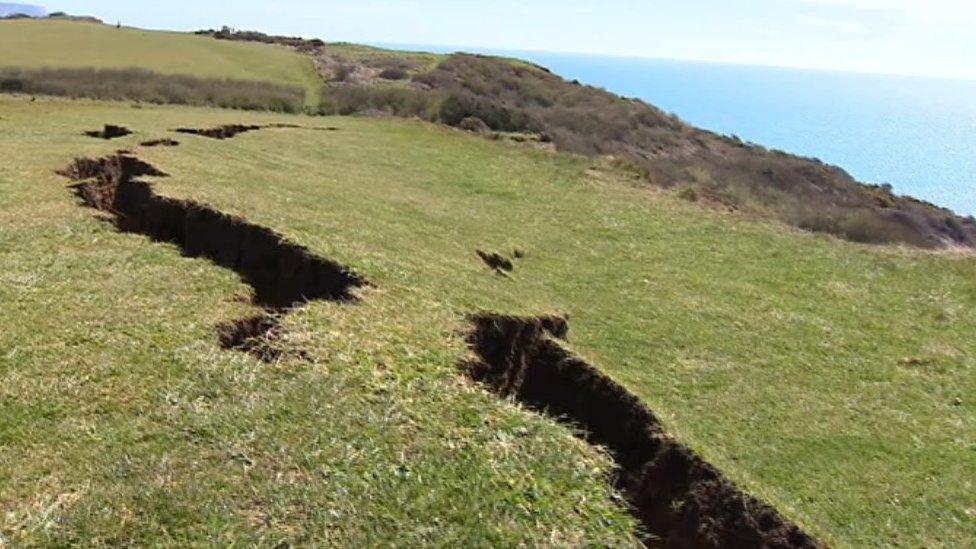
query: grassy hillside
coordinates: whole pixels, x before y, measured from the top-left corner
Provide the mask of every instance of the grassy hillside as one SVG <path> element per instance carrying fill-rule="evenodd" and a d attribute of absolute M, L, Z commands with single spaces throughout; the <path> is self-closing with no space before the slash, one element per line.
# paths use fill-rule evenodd
<path fill-rule="evenodd" d="M 893 194 L 890 187 L 861 184 L 839 167 L 763 147 L 694 127 L 639 100 L 623 98 L 599 88 L 568 81 L 542 67 L 511 59 L 464 54 L 439 58 L 365 48 L 350 54 L 348 45 L 304 45 L 329 84 L 323 94 L 322 111 L 330 113 L 382 112 L 410 118 L 417 117 L 481 133 L 518 133 L 520 139 L 542 141 L 563 151 L 594 156 L 613 154 L 636 166 L 649 184 L 676 190 L 688 199 L 776 219 L 805 230 L 832 234 L 852 241 L 868 243 L 905 243 L 921 247 L 976 247 L 976 220 L 913 198 Z"/>
<path fill-rule="evenodd" d="M 960 546 L 975 538 L 976 352 L 976 265 L 971 256 L 858 245 L 711 212 L 645 186 L 630 174 L 597 160 L 525 149 L 418 122 L 351 118 L 301 119 L 303 124 L 336 126 L 333 133 L 275 127 L 220 141 L 167 131 L 229 123 L 294 123 L 296 118 L 166 106 L 137 109 L 122 105 L 1 97 L 0 144 L 10 160 L 0 165 L 0 303 L 0 418 L 0 532 L 14 543 L 297 543 L 625 545 L 634 525 L 611 497 L 604 476 L 608 460 L 574 439 L 569 430 L 494 397 L 463 379 L 456 366 L 465 357 L 464 314 L 481 310 L 524 314 L 569 313 L 571 347 L 643 398 L 675 434 L 744 486 L 832 545 Z M 123 146 L 172 176 L 154 181 L 160 194 L 198 200 L 270 228 L 357 271 L 373 283 L 357 304 L 315 303 L 285 318 L 286 346 L 305 350 L 308 360 L 292 356 L 270 366 L 219 347 L 213 326 L 254 310 L 240 298 L 247 289 L 234 275 L 205 261 L 182 258 L 174 247 L 119 233 L 77 203 L 63 179 L 52 173 L 75 157 L 107 155 Z M 494 274 L 475 254 L 476 249 L 508 252 L 525 251 L 510 278 Z M 105 123 L 124 124 L 136 133 L 109 143 L 80 135 Z M 183 143 L 179 147 L 144 149 L 138 142 L 170 135 Z"/>
<path fill-rule="evenodd" d="M 101 68 L 127 68 L 136 67 L 166 74 L 178 74 L 209 78 L 226 78 L 265 81 L 301 87 L 306 90 L 311 103 L 316 102 L 322 84 L 310 59 L 287 49 L 251 43 L 219 41 L 182 33 L 151 31 L 64 20 L 16 20 L 0 22 L 0 51 L 5 52 L 0 66 L 72 68 L 90 67 Z"/>

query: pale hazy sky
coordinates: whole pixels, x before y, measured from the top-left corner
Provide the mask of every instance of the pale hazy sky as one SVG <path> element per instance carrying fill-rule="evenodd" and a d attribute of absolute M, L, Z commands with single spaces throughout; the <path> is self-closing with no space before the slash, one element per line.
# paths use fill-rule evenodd
<path fill-rule="evenodd" d="M 161 2 L 51 0 L 46 9 L 95 15 L 112 22 L 149 28 L 188 30 L 222 25 L 338 41 L 402 43 L 607 54 L 641 57 L 660 57 L 871 72 L 951 76 L 976 79 L 976 0 L 493 0 L 471 1 L 427 0 L 334 0 L 238 1 L 172 0 Z"/>

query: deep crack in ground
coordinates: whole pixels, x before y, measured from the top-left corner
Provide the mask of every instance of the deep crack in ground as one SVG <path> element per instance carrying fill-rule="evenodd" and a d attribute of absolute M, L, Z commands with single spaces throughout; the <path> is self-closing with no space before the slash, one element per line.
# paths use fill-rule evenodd
<path fill-rule="evenodd" d="M 739 490 L 719 471 L 688 448 L 665 434 L 661 422 L 639 399 L 593 366 L 566 350 L 559 341 L 567 336 L 568 322 L 560 317 L 525 318 L 485 314 L 470 317 L 473 327 L 467 339 L 477 358 L 463 366 L 466 373 L 498 393 L 582 429 L 582 437 L 589 443 L 606 447 L 619 467 L 615 484 L 631 505 L 631 510 L 653 537 L 647 545 L 669 547 L 758 547 L 813 548 L 820 544 L 774 509 Z"/>
<path fill-rule="evenodd" d="M 161 196 L 155 193 L 151 184 L 135 179 L 140 176 L 166 176 L 163 172 L 132 156 L 116 155 L 97 159 L 80 158 L 58 173 L 78 182 L 73 188 L 86 205 L 110 214 L 115 225 L 120 231 L 145 235 L 153 240 L 175 244 L 189 257 L 202 257 L 237 273 L 253 290 L 254 302 L 265 310 L 265 314 L 219 327 L 218 331 L 222 345 L 250 352 L 263 360 L 274 360 L 280 356 L 275 343 L 281 339 L 280 317 L 295 308 L 313 300 L 349 301 L 354 299 L 353 289 L 368 285 L 365 279 L 333 261 L 317 256 L 304 247 L 289 242 L 272 230 L 223 213 L 203 204 Z"/>
<path fill-rule="evenodd" d="M 126 136 L 132 134 L 130 130 L 121 126 L 106 124 L 102 130 L 87 131 L 83 134 L 89 137 L 98 138 L 108 140 Z"/>
<path fill-rule="evenodd" d="M 465 373 L 503 395 L 583 429 L 582 436 L 587 442 L 607 448 L 619 467 L 615 482 L 630 504 L 631 510 L 652 536 L 647 545 L 670 547 L 765 547 L 806 548 L 819 547 L 819 543 L 769 506 L 742 492 L 714 467 L 664 433 L 661 423 L 637 398 L 594 367 L 567 351 L 559 341 L 567 336 L 568 323 L 561 317 L 524 318 L 482 314 L 470 317 L 473 328 L 467 339 L 477 358 L 464 364 Z M 281 358 L 282 316 L 312 300 L 350 301 L 355 298 L 352 290 L 369 285 L 364 279 L 335 262 L 312 254 L 308 249 L 286 241 L 279 233 L 195 202 L 156 195 L 151 184 L 135 179 L 140 176 L 167 176 L 162 171 L 130 155 L 118 154 L 97 159 L 79 158 L 59 173 L 78 183 L 72 187 L 86 205 L 109 214 L 119 231 L 145 235 L 153 240 L 175 244 L 189 257 L 202 257 L 235 272 L 252 288 L 255 302 L 265 313 L 218 326 L 220 345 L 244 351 L 266 362 Z M 492 254 L 478 252 L 488 264 Z"/>
<path fill-rule="evenodd" d="M 264 125 L 242 124 L 232 124 L 219 126 L 211 128 L 179 128 L 172 131 L 179 133 L 195 135 L 221 140 L 230 139 L 242 133 L 264 129 L 298 129 L 318 131 L 338 131 L 338 127 L 315 127 L 303 126 L 295 124 L 278 123 Z"/>
<path fill-rule="evenodd" d="M 179 128 L 173 131 L 180 133 L 202 136 L 220 140 L 231 138 L 241 133 L 262 129 L 262 126 L 256 125 L 230 124 L 232 125 L 225 125 L 212 128 L 201 129 L 187 128 Z"/>

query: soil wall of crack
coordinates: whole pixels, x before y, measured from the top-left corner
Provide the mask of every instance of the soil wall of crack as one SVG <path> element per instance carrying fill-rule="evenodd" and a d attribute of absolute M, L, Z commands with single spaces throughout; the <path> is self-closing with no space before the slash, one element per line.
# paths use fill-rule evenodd
<path fill-rule="evenodd" d="M 646 541 L 649 546 L 681 547 L 820 547 L 819 543 L 775 510 L 738 489 L 720 472 L 689 449 L 665 434 L 660 421 L 639 399 L 591 365 L 566 350 L 558 340 L 567 337 L 568 323 L 560 317 L 523 318 L 492 315 L 470 316 L 473 327 L 468 339 L 476 358 L 463 366 L 470 377 L 487 385 L 497 393 L 581 428 L 586 441 L 607 448 L 619 467 L 615 484 L 628 500 L 632 511 L 651 535 Z"/>
<path fill-rule="evenodd" d="M 165 175 L 157 169 L 131 156 L 119 155 L 96 160 L 80 159 L 61 173 L 77 180 L 86 180 L 75 186 L 76 192 L 87 205 L 111 213 L 115 224 L 121 231 L 146 235 L 154 240 L 176 244 L 186 256 L 206 258 L 221 266 L 237 272 L 254 290 L 256 304 L 270 308 L 288 308 L 315 299 L 340 300 L 350 299 L 353 288 L 365 285 L 365 280 L 335 262 L 314 255 L 307 248 L 288 242 L 276 232 L 195 202 L 175 199 L 157 195 L 149 183 L 133 179 L 140 175 Z"/>
<path fill-rule="evenodd" d="M 221 140 L 231 138 L 241 133 L 262 129 L 262 126 L 254 125 L 233 124 L 210 128 L 201 129 L 189 128 L 179 128 L 174 131 L 181 133 L 201 136 Z"/>

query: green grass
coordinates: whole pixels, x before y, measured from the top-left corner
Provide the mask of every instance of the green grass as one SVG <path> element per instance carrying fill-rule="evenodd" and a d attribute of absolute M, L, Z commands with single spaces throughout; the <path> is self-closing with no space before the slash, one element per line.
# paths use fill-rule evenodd
<path fill-rule="evenodd" d="M 387 59 L 403 60 L 415 64 L 412 72 L 425 72 L 431 70 L 441 61 L 449 57 L 448 55 L 417 51 L 409 51 L 395 50 L 345 42 L 334 42 L 326 44 L 326 52 L 331 55 L 339 56 L 352 61 L 365 62 Z"/>
<path fill-rule="evenodd" d="M 140 68 L 166 74 L 182 74 L 207 78 L 227 78 L 265 81 L 301 87 L 307 91 L 309 105 L 317 104 L 322 83 L 310 58 L 285 48 L 253 43 L 225 41 L 183 33 L 142 30 L 83 22 L 56 20 L 13 20 L 0 22 L 0 52 L 17 52 L 12 55 L 5 53 L 0 65 L 31 68 L 50 67 Z"/>
<path fill-rule="evenodd" d="M 184 135 L 172 149 L 138 149 L 135 144 L 174 127 L 295 120 L 291 118 L 211 110 L 0 98 L 0 262 L 0 409 L 0 532 L 14 543 L 178 544 L 375 543 L 470 545 L 625 545 L 633 525 L 613 500 L 602 476 L 608 461 L 550 421 L 501 401 L 461 379 L 454 365 L 464 356 L 463 315 L 474 310 L 570 314 L 572 347 L 646 400 L 675 434 L 739 482 L 833 546 L 962 546 L 976 537 L 976 352 L 976 263 L 971 256 L 857 245 L 706 210 L 641 186 L 593 160 L 530 150 L 416 122 L 352 118 L 307 121 L 340 127 L 336 133 L 270 128 L 222 142 Z M 218 347 L 212 326 L 250 310 L 237 298 L 246 288 L 233 274 L 135 235 L 121 235 L 78 205 L 54 171 L 77 155 L 102 155 L 127 146 L 173 177 L 156 181 L 161 194 L 200 200 L 263 225 L 357 270 L 375 284 L 357 305 L 316 303 L 286 318 L 290 344 L 306 349 L 313 360 L 264 365 Z M 474 254 L 475 248 L 506 251 L 526 250 L 511 280 L 491 274 Z M 78 136 L 105 123 L 124 124 L 137 134 L 107 143 Z"/>

